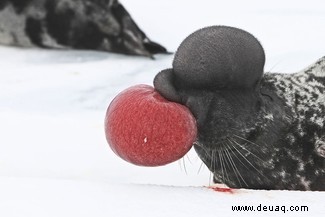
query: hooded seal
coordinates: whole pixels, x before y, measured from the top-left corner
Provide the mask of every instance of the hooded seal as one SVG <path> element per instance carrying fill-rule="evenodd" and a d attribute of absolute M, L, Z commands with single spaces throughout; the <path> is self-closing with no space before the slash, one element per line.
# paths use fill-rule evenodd
<path fill-rule="evenodd" d="M 191 110 L 197 120 L 198 134 L 194 147 L 198 155 L 214 175 L 214 182 L 223 183 L 232 188 L 306 190 L 325 190 L 325 56 L 300 72 L 291 74 L 277 73 L 264 73 L 265 56 L 263 48 L 258 40 L 251 34 L 241 29 L 224 26 L 213 26 L 198 30 L 186 38 L 179 47 L 175 55 L 172 68 L 159 72 L 154 79 L 154 85 L 157 91 L 167 99 L 183 104 Z"/>

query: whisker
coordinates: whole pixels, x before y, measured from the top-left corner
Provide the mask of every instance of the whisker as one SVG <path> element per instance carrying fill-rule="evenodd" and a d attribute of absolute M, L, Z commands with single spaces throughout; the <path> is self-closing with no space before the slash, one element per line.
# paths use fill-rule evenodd
<path fill-rule="evenodd" d="M 229 161 L 229 162 L 234 173 L 236 177 L 236 178 L 241 185 L 241 181 L 239 179 L 235 169 L 233 165 L 231 159 L 230 161 L 230 156 L 228 155 L 226 151 L 228 150 L 226 149 L 222 150 L 224 151 L 225 155 Z"/>
<path fill-rule="evenodd" d="M 237 142 L 238 141 L 232 140 L 235 144 L 236 144 L 241 148 L 246 151 L 250 154 L 257 158 L 258 159 L 263 162 L 265 162 L 265 161 L 253 153 L 247 149 L 242 145 Z"/>
<path fill-rule="evenodd" d="M 270 69 L 268 72 L 271 72 L 275 67 L 279 65 L 279 63 L 280 63 L 284 60 L 278 60 Z"/>
<path fill-rule="evenodd" d="M 183 159 L 184 170 L 186 175 L 188 175 L 186 167 L 185 158 L 183 156 L 182 161 Z"/>
<path fill-rule="evenodd" d="M 250 170 L 251 169 L 247 167 L 245 163 L 243 163 L 241 159 L 236 155 L 236 153 L 234 153 L 234 155 L 237 159 L 246 169 Z M 234 145 L 230 142 L 232 141 L 228 140 L 229 144 L 229 146 L 230 144 L 232 148 L 236 150 L 236 152 L 240 154 L 241 154 L 239 150 L 238 149 L 237 150 L 235 146 L 234 148 Z"/>
<path fill-rule="evenodd" d="M 202 167 L 204 163 L 203 161 L 202 161 L 198 170 L 197 173 L 198 175 L 201 171 Z"/>
<path fill-rule="evenodd" d="M 180 170 L 183 171 L 182 162 L 182 160 L 180 158 L 178 161 L 178 165 Z"/>
<path fill-rule="evenodd" d="M 189 161 L 192 166 L 193 164 L 191 160 L 192 159 L 190 159 L 188 154 L 186 154 L 186 157 L 188 161 Z"/>
<path fill-rule="evenodd" d="M 211 166 L 213 173 L 215 170 L 215 164 L 216 154 L 216 150 L 214 150 L 212 151 L 211 160 Z"/>
<path fill-rule="evenodd" d="M 202 158 L 206 159 L 207 157 L 210 158 L 210 162 L 211 168 L 209 175 L 209 185 L 213 184 L 212 183 L 212 178 L 213 172 L 212 172 L 213 170 L 212 169 L 213 161 L 215 157 L 212 155 L 215 155 L 215 150 L 213 153 L 213 150 L 211 155 L 209 152 L 204 146 L 198 144 L 200 143 L 196 142 L 196 145 L 200 147 L 204 152 L 204 155 L 206 155 Z M 200 172 L 202 167 L 204 163 L 204 162 L 203 160 L 199 168 L 198 173 Z"/>
<path fill-rule="evenodd" d="M 221 156 L 219 150 L 218 151 L 219 159 L 220 163 L 221 167 L 220 165 L 222 172 L 222 180 L 224 183 L 225 178 L 224 177 L 223 164 L 221 158 Z"/>
<path fill-rule="evenodd" d="M 212 174 L 213 174 L 210 170 L 209 179 L 209 185 L 211 185 L 213 181 L 212 180 Z"/>
<path fill-rule="evenodd" d="M 207 149 L 201 145 L 197 145 L 205 152 L 206 156 L 211 157 L 211 156 Z"/>
<path fill-rule="evenodd" d="M 257 169 L 244 155 L 235 148 L 235 146 L 233 146 L 238 152 L 247 163 L 259 173 L 259 174 L 266 178 L 268 177 L 265 177 L 265 175 L 260 172 L 261 171 Z"/>
<path fill-rule="evenodd" d="M 225 149 L 226 153 L 228 153 L 228 157 L 232 163 L 233 164 L 233 168 L 235 168 L 234 173 L 235 171 L 235 175 L 236 174 L 235 170 L 236 170 L 241 179 L 247 187 L 248 185 L 245 181 L 241 174 L 232 158 L 232 157 L 229 152 L 229 150 Z M 240 180 L 238 179 L 237 174 L 236 176 L 237 178 L 240 184 L 241 184 Z M 226 145 L 229 149 L 229 145 L 227 144 Z"/>
<path fill-rule="evenodd" d="M 225 164 L 228 164 L 226 159 L 225 159 L 223 151 L 223 147 L 220 147 L 220 151 L 222 160 L 223 162 L 225 174 L 226 176 L 225 175 L 226 180 L 230 181 L 227 170 L 227 165 Z"/>
<path fill-rule="evenodd" d="M 240 139 L 250 143 L 254 145 L 259 146 L 259 145 L 242 137 L 235 134 L 233 134 L 234 136 Z"/>
<path fill-rule="evenodd" d="M 211 155 L 210 156 L 210 162 L 211 168 L 209 178 L 209 183 L 211 186 L 212 181 L 213 183 L 212 177 L 212 173 L 214 176 L 214 162 L 213 164 L 214 160 L 215 150 L 213 150 Z"/>

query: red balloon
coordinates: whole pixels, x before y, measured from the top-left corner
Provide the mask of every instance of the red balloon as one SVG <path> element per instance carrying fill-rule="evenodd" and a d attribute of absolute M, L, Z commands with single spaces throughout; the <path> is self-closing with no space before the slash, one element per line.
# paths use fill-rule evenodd
<path fill-rule="evenodd" d="M 116 96 L 108 107 L 105 119 L 105 132 L 107 141 L 114 152 L 123 159 L 136 165 L 145 166 L 161 166 L 175 161 L 181 158 L 190 150 L 197 135 L 196 121 L 192 114 L 187 107 L 177 103 L 171 102 L 162 97 L 154 88 L 148 85 L 136 85 L 125 90 Z"/>

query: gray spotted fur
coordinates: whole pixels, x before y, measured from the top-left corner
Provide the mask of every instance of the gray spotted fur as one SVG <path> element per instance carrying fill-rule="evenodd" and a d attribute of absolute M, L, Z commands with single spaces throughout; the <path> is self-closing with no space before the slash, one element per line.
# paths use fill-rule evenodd
<path fill-rule="evenodd" d="M 282 121 L 288 125 L 287 132 L 282 141 L 279 148 L 275 148 L 269 161 L 270 165 L 276 165 L 275 159 L 279 156 L 283 155 L 287 156 L 282 161 L 293 162 L 292 168 L 287 168 L 283 167 L 281 171 L 276 171 L 271 175 L 276 179 L 282 180 L 278 184 L 280 189 L 286 189 L 288 184 L 292 189 L 309 190 L 325 190 L 325 163 L 324 159 L 325 139 L 325 56 L 316 62 L 300 72 L 292 74 L 287 74 L 269 73 L 265 74 L 262 80 L 262 93 L 264 88 L 268 89 L 273 87 L 275 95 L 284 103 L 285 117 Z M 264 116 L 265 123 L 268 122 Z"/>

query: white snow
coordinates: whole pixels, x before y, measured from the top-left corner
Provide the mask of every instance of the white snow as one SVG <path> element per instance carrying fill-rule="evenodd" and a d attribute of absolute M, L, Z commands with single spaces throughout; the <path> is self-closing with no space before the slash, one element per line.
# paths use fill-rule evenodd
<path fill-rule="evenodd" d="M 173 55 L 157 55 L 154 61 L 150 59 L 89 51 L 59 51 L 35 49 L 24 49 L 1 46 L 0 54 L 0 217 L 51 217 L 92 216 L 96 217 L 145 216 L 187 216 L 271 216 L 275 215 L 292 216 L 325 216 L 325 192 L 265 191 L 239 190 L 232 194 L 213 191 L 204 187 L 211 183 L 210 173 L 192 151 L 180 161 L 163 167 L 148 168 L 134 166 L 118 158 L 109 148 L 105 140 L 103 125 L 106 108 L 114 96 L 125 88 L 135 84 L 152 84 L 153 77 L 161 70 L 171 66 Z M 325 4 L 323 0 L 297 1 L 251 1 L 213 1 L 203 0 L 199 1 L 173 0 L 156 1 L 144 0 L 121 0 L 142 29 L 154 40 L 163 44 L 171 51 L 175 51 L 180 42 L 189 34 L 199 28 L 210 25 L 229 25 L 242 28 L 254 34 L 262 43 L 266 51 L 267 58 L 266 71 L 293 72 L 303 68 L 325 55 Z M 308 206 L 308 212 L 277 212 L 273 211 L 247 212 L 233 212 L 230 206 L 239 205 L 252 205 L 256 208 L 260 205 L 265 206 Z"/>

